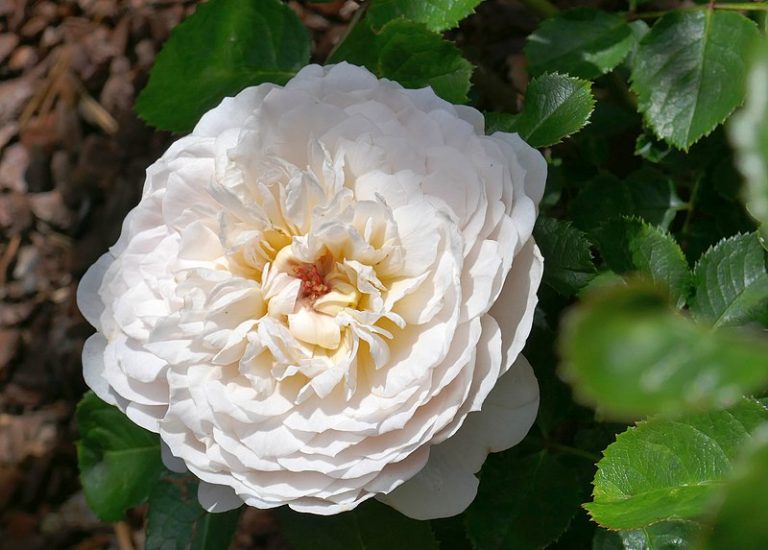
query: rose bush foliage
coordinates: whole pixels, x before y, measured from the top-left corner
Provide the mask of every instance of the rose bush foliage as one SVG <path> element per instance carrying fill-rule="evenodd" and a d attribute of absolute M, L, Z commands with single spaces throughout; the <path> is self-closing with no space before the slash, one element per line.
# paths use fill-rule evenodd
<path fill-rule="evenodd" d="M 178 140 L 148 169 L 142 199 L 126 218 L 119 241 L 85 274 L 78 291 L 79 307 L 98 332 L 87 341 L 84 352 L 85 380 L 101 399 L 118 407 L 136 424 L 161 435 L 168 467 L 191 470 L 201 481 L 198 497 L 208 511 L 223 511 L 243 504 L 267 509 L 285 504 L 298 511 L 327 515 L 351 509 L 373 496 L 406 514 L 419 519 L 451 516 L 465 510 L 477 493 L 477 473 L 487 454 L 518 444 L 533 423 L 538 405 L 538 386 L 532 369 L 520 353 L 530 330 L 543 261 L 531 235 L 547 177 L 545 159 L 515 134 L 498 132 L 485 137 L 483 116 L 473 108 L 448 104 L 428 88 L 408 89 L 344 62 L 333 66 L 308 65 L 283 87 L 268 83 L 246 89 L 206 113 L 191 134 Z"/>

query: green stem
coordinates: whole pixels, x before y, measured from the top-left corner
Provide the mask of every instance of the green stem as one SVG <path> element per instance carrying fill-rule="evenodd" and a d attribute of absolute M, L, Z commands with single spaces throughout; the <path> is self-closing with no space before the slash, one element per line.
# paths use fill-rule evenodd
<path fill-rule="evenodd" d="M 554 442 L 548 442 L 547 446 L 549 449 L 576 456 L 587 459 L 594 464 L 600 460 L 599 456 L 588 451 Z"/>
<path fill-rule="evenodd" d="M 548 0 L 520 0 L 522 4 L 543 19 L 555 16 L 560 11 Z"/>
<path fill-rule="evenodd" d="M 694 184 L 687 206 L 688 206 L 685 219 L 681 231 L 684 236 L 688 236 L 695 209 L 695 204 L 699 193 L 701 180 L 703 179 L 703 175 L 699 175 L 694 183 Z"/>
<path fill-rule="evenodd" d="M 672 11 L 697 11 L 713 9 L 721 10 L 742 11 L 755 11 L 764 12 L 768 11 L 768 3 L 764 2 L 756 3 L 737 3 L 719 4 L 679 7 L 672 10 L 655 11 L 639 13 L 628 13 L 627 16 L 630 19 L 653 19 L 661 17 Z"/>

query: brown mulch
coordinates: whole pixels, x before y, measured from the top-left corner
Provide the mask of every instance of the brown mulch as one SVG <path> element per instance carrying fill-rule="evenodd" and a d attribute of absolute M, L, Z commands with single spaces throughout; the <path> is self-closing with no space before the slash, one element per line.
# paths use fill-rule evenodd
<path fill-rule="evenodd" d="M 88 509 L 79 484 L 74 443 L 78 436 L 72 413 L 86 388 L 81 375 L 80 356 L 84 340 L 93 332 L 75 306 L 76 283 L 84 272 L 118 237 L 123 217 L 138 201 L 146 167 L 160 156 L 174 137 L 147 127 L 132 113 L 134 99 L 145 83 L 155 56 L 171 29 L 193 10 L 198 0 L 0 0 L 0 547 L 9 550 L 143 548 L 142 509 L 129 514 L 128 521 L 113 525 L 101 522 Z M 315 56 L 322 59 L 339 39 L 357 4 L 342 1 L 309 8 L 292 3 L 316 38 Z M 272 514 L 250 509 L 243 514 L 235 546 L 241 548 L 283 548 Z"/>
<path fill-rule="evenodd" d="M 9 550 L 143 548 L 142 509 L 132 511 L 125 522 L 105 525 L 88 510 L 79 482 L 74 444 L 78 436 L 73 417 L 75 406 L 87 388 L 82 379 L 80 357 L 84 340 L 94 331 L 78 312 L 75 300 L 77 282 L 87 268 L 118 238 L 123 217 L 139 200 L 145 169 L 162 154 L 174 136 L 148 128 L 132 111 L 135 98 L 144 85 L 155 56 L 171 29 L 193 10 L 198 0 L 0 0 L 0 548 Z M 494 0 L 472 21 L 451 33 L 477 67 L 475 83 L 487 107 L 515 109 L 527 81 L 521 50 L 523 37 L 535 26 L 536 20 L 512 0 Z M 290 3 L 314 35 L 313 59 L 323 60 L 339 40 L 359 4 L 353 0 L 341 0 L 324 4 Z M 272 513 L 247 508 L 243 515 L 234 548 L 285 548 Z"/>

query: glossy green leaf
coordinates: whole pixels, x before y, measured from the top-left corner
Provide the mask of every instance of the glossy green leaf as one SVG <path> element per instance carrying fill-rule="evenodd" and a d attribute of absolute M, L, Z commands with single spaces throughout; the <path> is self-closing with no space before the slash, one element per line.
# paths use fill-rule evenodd
<path fill-rule="evenodd" d="M 553 454 L 544 451 L 531 455 L 520 457 L 513 453 L 491 454 L 483 467 L 478 495 L 466 513 L 467 532 L 475 547 L 490 550 L 504 548 L 526 549 L 541 548 L 555 540 L 565 531 L 576 512 L 583 496 L 581 485 L 574 473 Z"/>
<path fill-rule="evenodd" d="M 162 469 L 159 436 L 136 425 L 115 407 L 102 401 L 89 391 L 78 405 L 76 415 L 80 436 L 77 446 L 78 460 L 84 492 L 89 505 L 103 521 L 116 521 L 121 519 L 125 510 L 142 502 L 147 498 Z"/>
<path fill-rule="evenodd" d="M 745 59 L 752 45 L 759 35 L 755 24 L 740 13 L 708 10 L 672 11 L 663 16 L 642 40 L 635 59 L 632 74 L 632 89 L 638 96 L 639 108 L 648 124 L 660 138 L 681 149 L 686 149 L 725 120 L 744 99 L 746 72 Z"/>
<path fill-rule="evenodd" d="M 590 83 L 584 80 L 558 74 L 544 74 L 530 81 L 526 91 L 523 109 L 515 121 L 514 128 L 529 144 L 535 147 L 543 147 L 556 144 L 566 137 L 577 132 L 587 124 L 594 107 L 595 101 L 591 91 Z"/>
<path fill-rule="evenodd" d="M 278 515 L 282 532 L 295 550 L 390 550 L 396 548 L 415 548 L 427 550 L 437 550 L 438 544 L 428 522 L 410 519 L 391 508 L 374 500 L 368 500 L 352 511 L 330 516 L 321 516 L 297 513 L 285 507 L 281 508 Z"/>
<path fill-rule="evenodd" d="M 745 196 L 747 208 L 752 215 L 763 227 L 763 236 L 768 238 L 768 44 L 762 40 L 754 52 L 748 78 L 745 108 L 733 116 L 728 132 L 735 147 L 738 167 L 746 179 L 746 190 Z"/>
<path fill-rule="evenodd" d="M 768 430 L 764 426 L 756 432 L 752 443 L 745 454 L 737 463 L 731 477 L 720 493 L 713 498 L 716 510 L 713 518 L 711 531 L 705 535 L 699 548 L 706 550 L 768 548 Z"/>
<path fill-rule="evenodd" d="M 534 231 L 535 239 L 545 259 L 545 267 L 543 282 L 564 296 L 571 296 L 583 288 L 595 275 L 595 269 L 590 248 L 590 243 L 585 234 L 572 226 L 570 222 L 541 217 L 537 221 Z"/>
<path fill-rule="evenodd" d="M 714 332 L 679 315 L 666 304 L 663 294 L 651 287 L 635 284 L 627 287 L 613 287 L 591 296 L 569 313 L 563 322 L 560 343 L 562 360 L 561 375 L 574 386 L 574 391 L 581 401 L 594 404 L 606 415 L 627 419 L 643 415 L 662 413 L 671 414 L 732 405 L 743 394 L 768 385 L 768 342 L 738 334 Z"/>
<path fill-rule="evenodd" d="M 544 72 L 559 72 L 586 79 L 593 79 L 609 71 L 621 63 L 630 51 L 634 43 L 634 36 L 624 17 L 603 11 L 587 8 L 580 8 L 562 12 L 551 18 L 545 20 L 535 32 L 529 36 L 525 50 L 529 63 L 529 68 L 532 74 L 540 74 Z"/>
<path fill-rule="evenodd" d="M 483 0 L 371 0 L 366 16 L 375 28 L 380 28 L 390 21 L 402 17 L 409 20 L 425 24 L 431 31 L 441 31 L 455 27 L 463 19 L 474 12 L 475 7 Z"/>
<path fill-rule="evenodd" d="M 206 111 L 218 104 L 224 97 L 233 95 L 246 87 L 265 82 L 284 83 L 309 61 L 310 45 L 308 33 L 295 13 L 285 4 L 277 0 L 261 0 L 254 2 L 235 0 L 211 0 L 198 6 L 196 12 L 175 28 L 157 57 L 147 85 L 137 99 L 136 110 L 143 119 L 157 128 L 179 132 L 189 132 Z"/>
<path fill-rule="evenodd" d="M 375 32 L 364 20 L 359 23 L 334 53 L 329 61 L 333 63 L 345 60 L 354 64 L 365 66 L 380 77 L 395 80 L 407 88 L 432 87 L 437 95 L 450 102 L 461 103 L 466 101 L 473 67 L 463 56 L 456 46 L 420 23 L 397 19 Z"/>
<path fill-rule="evenodd" d="M 597 233 L 601 253 L 608 266 L 614 271 L 621 274 L 639 272 L 646 274 L 655 283 L 661 285 L 669 291 L 675 303 L 680 307 L 684 304 L 690 288 L 691 274 L 685 257 L 679 246 L 670 234 L 637 218 L 622 218 L 613 220 L 604 225 Z"/>
<path fill-rule="evenodd" d="M 694 293 L 690 305 L 691 312 L 698 319 L 712 323 L 716 326 L 741 325 L 751 322 L 758 322 L 768 325 L 768 271 L 766 267 L 766 256 L 756 234 L 736 236 L 722 241 L 705 253 L 694 268 Z"/>
<path fill-rule="evenodd" d="M 585 505 L 592 518 L 602 526 L 612 529 L 639 529 L 663 520 L 696 518 L 706 511 L 709 500 L 731 472 L 733 460 L 744 444 L 750 441 L 752 432 L 768 419 L 768 411 L 757 401 L 745 398 L 731 409 L 670 420 L 654 419 L 643 422 L 621 434 L 605 451 L 594 480 L 593 501 Z"/>
<path fill-rule="evenodd" d="M 220 513 L 208 513 L 200 505 L 197 498 L 198 480 L 190 474 L 181 475 L 165 471 L 155 486 L 149 498 L 149 509 L 147 519 L 147 536 L 145 546 L 146 550 L 216 550 L 228 548 L 237 528 L 241 509 Z"/>

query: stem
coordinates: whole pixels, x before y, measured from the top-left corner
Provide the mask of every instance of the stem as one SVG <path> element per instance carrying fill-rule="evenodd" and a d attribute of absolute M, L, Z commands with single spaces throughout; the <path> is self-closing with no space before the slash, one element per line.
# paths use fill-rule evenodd
<path fill-rule="evenodd" d="M 638 13 L 628 13 L 627 17 L 633 20 L 638 19 L 653 19 L 661 17 L 672 11 L 697 11 L 713 9 L 721 10 L 742 11 L 753 11 L 764 12 L 768 11 L 768 3 L 764 2 L 756 3 L 738 3 L 716 4 L 680 7 L 673 10 L 667 10 Z"/>
<path fill-rule="evenodd" d="M 597 455 L 588 451 L 554 442 L 548 442 L 547 447 L 551 449 L 582 458 L 586 459 L 593 463 L 597 463 L 601 458 Z"/>
<path fill-rule="evenodd" d="M 694 184 L 687 206 L 688 206 L 685 220 L 681 229 L 681 233 L 686 236 L 689 234 L 691 224 L 695 208 L 695 203 L 699 193 L 700 185 L 703 176 L 699 175 L 694 183 Z"/>
<path fill-rule="evenodd" d="M 543 19 L 555 16 L 560 11 L 548 0 L 520 0 L 520 2 L 537 15 Z"/>

